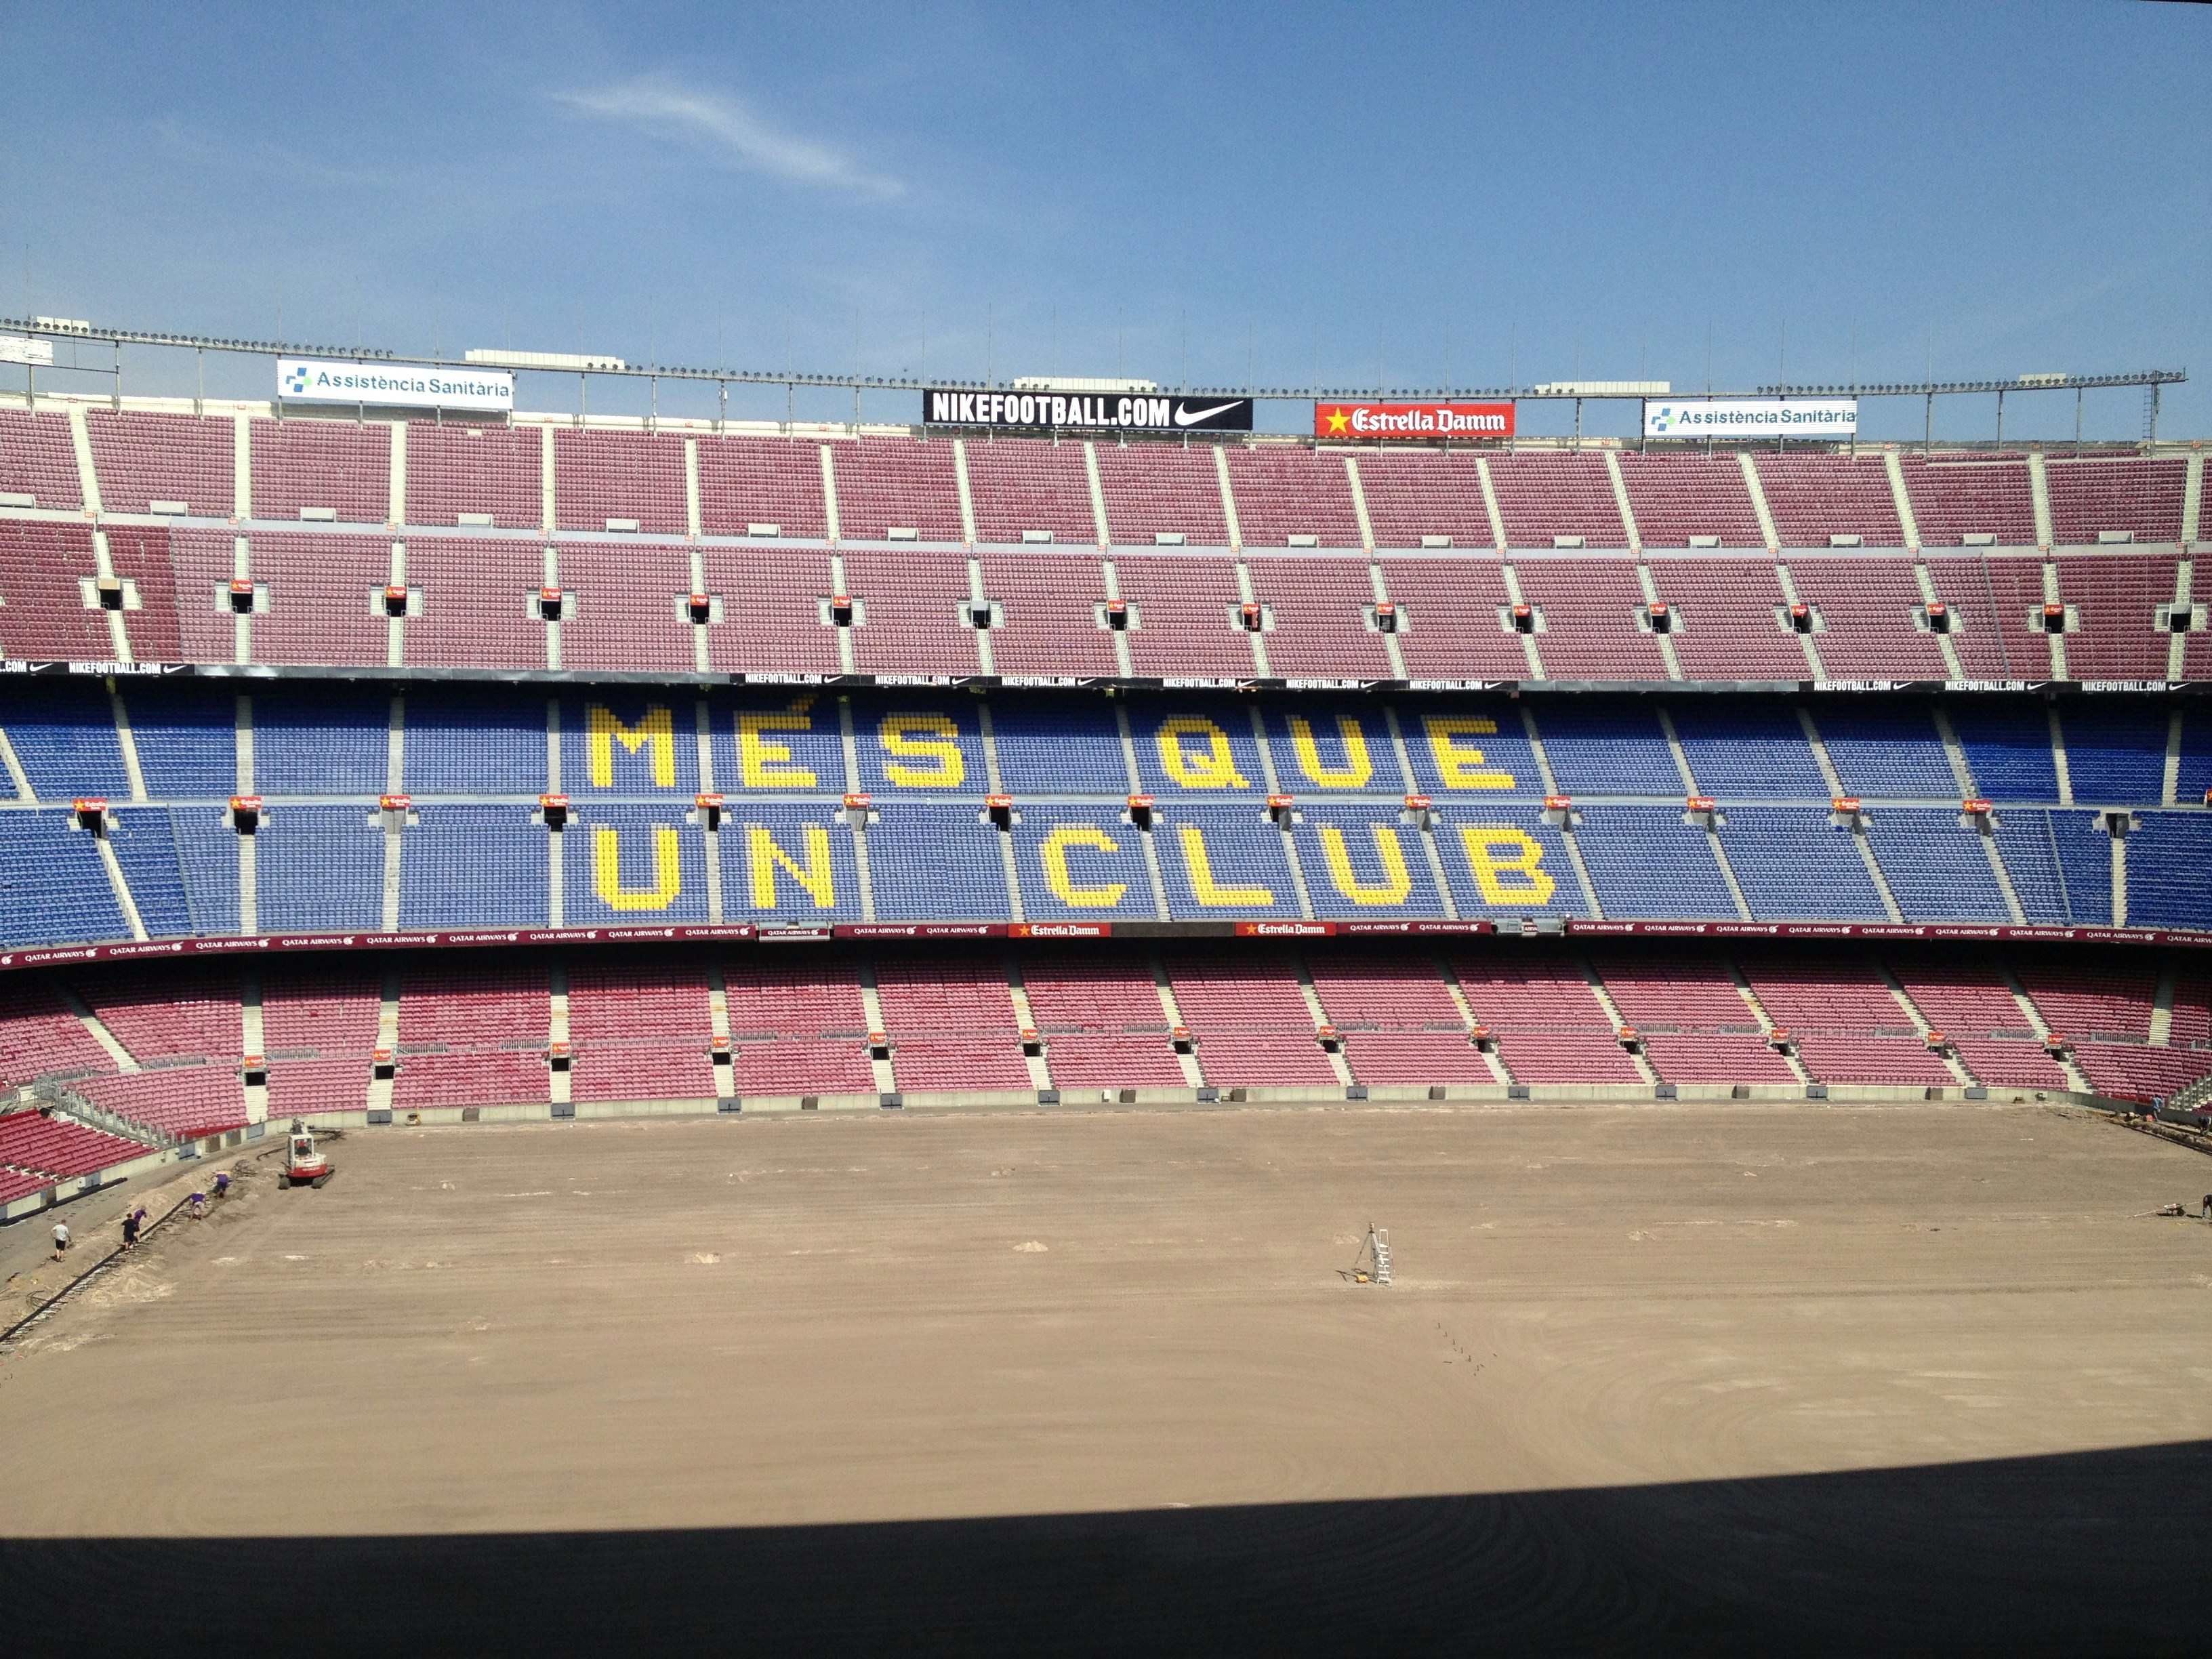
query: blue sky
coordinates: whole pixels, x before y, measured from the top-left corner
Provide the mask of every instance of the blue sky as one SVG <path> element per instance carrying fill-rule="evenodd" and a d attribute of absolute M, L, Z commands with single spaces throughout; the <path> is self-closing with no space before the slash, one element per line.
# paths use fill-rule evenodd
<path fill-rule="evenodd" d="M 414 353 L 501 344 L 664 362 L 959 375 L 1129 373 L 1170 383 L 1440 384 L 1571 378 L 1666 378 L 1733 386 L 1850 376 L 1945 379 L 2178 366 L 2212 377 L 2211 10 L 2180 5 L 1478 6 L 153 7 L 9 3 L 1 26 L 17 65 L 0 131 L 0 314 L 34 309 L 118 325 L 270 338 L 367 342 Z M 190 359 L 145 351 L 125 358 L 126 391 L 190 391 Z M 2212 393 L 2201 378 L 2166 395 L 2162 434 L 2212 433 Z M 2011 399 L 2007 433 L 2071 434 L 2071 397 Z M 2088 400 L 2091 434 L 2135 435 L 2141 395 L 2115 391 Z M 1994 408 L 1984 398 L 1939 408 L 1939 436 L 1987 434 Z M 211 369 L 210 390 L 266 396 L 270 369 L 241 363 Z M 1919 406 L 1875 404 L 1869 433 L 1917 435 Z M 574 381 L 530 379 L 526 406 L 572 407 Z M 912 418 L 914 397 L 872 396 L 869 418 Z M 850 394 L 813 393 L 801 415 L 849 416 Z M 780 392 L 732 398 L 732 413 L 781 413 Z"/>

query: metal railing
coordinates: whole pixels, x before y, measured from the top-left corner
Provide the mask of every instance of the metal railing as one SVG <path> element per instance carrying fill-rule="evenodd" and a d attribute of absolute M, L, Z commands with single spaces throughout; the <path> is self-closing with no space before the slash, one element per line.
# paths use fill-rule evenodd
<path fill-rule="evenodd" d="M 0 317 L 0 327 L 53 340 L 96 343 L 116 349 L 113 365 L 41 365 L 69 372 L 120 375 L 119 348 L 125 344 L 246 355 L 319 356 L 336 360 L 465 371 L 495 366 L 440 355 L 417 356 L 380 348 L 258 340 L 94 325 L 54 327 L 51 319 Z M 1777 383 L 1745 391 L 1681 390 L 1667 394 L 1675 398 L 1836 396 L 1921 397 L 1999 394 L 2167 385 L 2186 380 L 2186 370 L 2159 368 L 2099 375 L 2055 374 L 1949 382 Z M 518 372 L 736 385 L 917 392 L 927 386 L 981 391 L 1011 386 L 1013 379 L 890 376 L 830 372 L 626 363 L 621 366 L 522 368 Z M 1567 386 L 1414 386 L 1377 384 L 1356 386 L 1180 385 L 1171 389 L 1179 395 L 1285 401 L 1333 400 L 1447 401 L 1490 399 L 1560 401 L 1643 401 L 1643 394 L 1599 394 Z"/>
<path fill-rule="evenodd" d="M 65 1085 L 52 1079 L 39 1079 L 15 1091 L 15 1100 L 67 1117 L 87 1127 L 135 1142 L 155 1151 L 167 1150 L 180 1144 L 180 1138 L 170 1132 L 150 1127 L 118 1115 Z"/>

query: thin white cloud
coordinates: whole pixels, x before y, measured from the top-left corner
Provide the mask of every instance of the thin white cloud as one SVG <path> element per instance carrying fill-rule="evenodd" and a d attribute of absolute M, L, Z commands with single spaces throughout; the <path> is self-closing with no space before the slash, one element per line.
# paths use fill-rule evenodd
<path fill-rule="evenodd" d="M 886 200 L 902 193 L 905 186 L 898 179 L 865 169 L 852 158 L 826 145 L 775 130 L 740 101 L 728 94 L 697 90 L 658 78 L 642 78 L 599 89 L 554 94 L 558 100 L 585 114 L 623 123 L 651 135 L 682 139 L 700 145 L 728 164 L 788 182 Z"/>

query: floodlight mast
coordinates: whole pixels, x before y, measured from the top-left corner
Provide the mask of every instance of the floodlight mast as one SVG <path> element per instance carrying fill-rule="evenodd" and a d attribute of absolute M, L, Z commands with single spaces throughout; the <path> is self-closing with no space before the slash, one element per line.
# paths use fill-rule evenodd
<path fill-rule="evenodd" d="M 0 328 L 29 335 L 111 343 L 118 354 L 115 365 L 89 371 L 114 375 L 119 397 L 121 346 L 141 345 L 251 356 L 324 356 L 333 360 L 460 369 L 492 364 L 537 373 L 528 353 L 501 350 L 466 353 L 460 358 L 417 356 L 362 345 L 323 346 L 105 327 L 72 320 L 61 328 L 52 318 L 0 318 Z M 2031 374 L 2004 380 L 1818 385 L 1790 383 L 1759 386 L 1741 392 L 1713 391 L 1675 395 L 1701 397 L 1934 397 L 2142 386 L 2154 410 L 2160 386 L 2186 381 L 2186 369 L 2159 368 L 2106 374 Z M 1187 396 L 1250 398 L 1261 401 L 1451 401 L 1469 399 L 1638 401 L 1652 394 L 1639 383 L 1573 380 L 1523 386 L 1323 387 L 1191 386 Z M 627 363 L 617 358 L 561 355 L 561 370 L 590 377 L 688 380 L 714 384 L 920 392 L 925 386 L 988 391 L 988 380 L 938 377 L 928 380 L 860 374 Z"/>

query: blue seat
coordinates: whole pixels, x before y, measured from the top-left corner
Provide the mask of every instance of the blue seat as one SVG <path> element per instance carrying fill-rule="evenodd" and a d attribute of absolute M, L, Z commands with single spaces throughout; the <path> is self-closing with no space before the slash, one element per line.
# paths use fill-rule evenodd
<path fill-rule="evenodd" d="M 370 801 L 357 805 L 294 805 L 272 807 L 256 837 L 257 897 L 259 924 L 264 933 L 295 931 L 371 931 L 381 927 L 385 840 Z"/>
<path fill-rule="evenodd" d="M 1364 806 L 1328 805 L 1302 806 L 1294 839 L 1316 914 L 1327 919 L 1384 920 L 1402 917 L 1437 918 L 1446 914 L 1419 829 L 1398 823 L 1401 814 L 1397 802 Z"/>
<path fill-rule="evenodd" d="M 592 797 L 665 799 L 690 811 L 698 792 L 697 698 L 678 691 L 611 689 L 560 696 L 562 791 L 580 804 Z"/>
<path fill-rule="evenodd" d="M 1437 807 L 1433 838 L 1461 916 L 1582 916 L 1589 914 L 1585 898 L 1560 831 L 1545 821 L 1538 803 L 1499 801 L 1480 803 L 1453 800 Z"/>
<path fill-rule="evenodd" d="M 2008 921 L 2010 915 L 1977 834 L 1958 824 L 1958 810 L 1886 807 L 1873 811 L 1867 830 L 1869 842 L 1906 921 Z"/>
<path fill-rule="evenodd" d="M 1093 795 L 1115 799 L 1128 793 L 1127 770 L 1112 706 L 1102 697 L 1032 694 L 1022 696 L 994 696 L 990 704 L 1003 784 L 1018 799 L 1035 796 Z"/>
<path fill-rule="evenodd" d="M 1334 704 L 1319 699 L 1278 700 L 1266 709 L 1269 747 L 1281 789 L 1304 799 L 1365 797 L 1390 801 L 1413 791 L 1401 767 L 1384 710 L 1374 704 Z M 1415 734 L 1407 734 L 1409 757 Z M 1486 756 L 1485 769 L 1498 769 Z"/>
<path fill-rule="evenodd" d="M 1150 921 L 1158 914 L 1144 851 L 1144 832 L 1125 821 L 1126 813 L 1112 806 L 1056 804 L 1025 805 L 1012 833 L 1025 914 L 1031 920 Z"/>
<path fill-rule="evenodd" d="M 1132 700 L 1129 714 L 1142 790 L 1164 802 L 1172 799 L 1249 798 L 1257 805 L 1267 793 L 1267 774 L 1254 733 L 1249 705 L 1221 696 L 1165 695 Z"/>
<path fill-rule="evenodd" d="M 1280 831 L 1266 816 L 1262 797 L 1231 805 L 1182 800 L 1164 805 L 1155 818 L 1154 834 L 1172 916 L 1178 920 L 1297 918 L 1301 913 Z"/>
<path fill-rule="evenodd" d="M 2111 923 L 2111 840 L 2094 815 L 2080 810 L 2015 808 L 2002 812 L 1996 833 L 1996 843 L 2028 921 L 2073 926 Z"/>
<path fill-rule="evenodd" d="M 2058 798 L 2055 761 L 2051 745 L 2048 716 L 2040 708 L 1954 698 L 1947 706 L 1953 726 L 1958 735 L 1978 795 L 1993 800 L 2055 804 Z"/>
<path fill-rule="evenodd" d="M 0 812 L 0 944 L 18 946 L 118 940 L 131 936 L 91 833 L 73 828 L 73 814 L 66 808 Z"/>
<path fill-rule="evenodd" d="M 2130 837 L 2128 851 L 2129 921 L 2136 926 L 2203 928 L 2212 927 L 2212 892 L 2208 892 L 2207 870 L 2212 870 L 2212 816 L 2153 811 L 2142 814 L 2141 827 Z"/>
<path fill-rule="evenodd" d="M 858 921 L 864 915 L 851 830 L 831 799 L 804 806 L 732 799 L 719 830 L 726 920 L 816 923 Z"/>
<path fill-rule="evenodd" d="M 5 702 L 0 702 L 0 721 L 37 796 L 50 800 L 96 796 L 126 800 L 131 793 L 112 708 L 104 690 L 82 682 L 15 681 L 9 685 Z"/>
<path fill-rule="evenodd" d="M 1927 703 L 1861 701 L 1823 701 L 1813 710 L 1815 724 L 1846 794 L 1872 799 L 1925 799 L 1933 800 L 1958 799 L 1961 794 Z"/>
<path fill-rule="evenodd" d="M 1126 703 L 1144 788 L 1159 801 L 1152 842 L 1173 917 L 1217 921 L 1301 914 L 1282 834 L 1265 816 L 1268 777 L 1297 800 L 1292 843 L 1316 915 L 1441 917 L 1432 846 L 1460 915 L 1581 915 L 1586 903 L 1562 836 L 1540 817 L 1542 783 L 1517 705 L 1497 697 L 1364 700 L 1162 691 Z M 1091 696 L 887 688 L 852 694 L 856 779 L 882 814 L 866 840 L 876 915 L 886 921 L 1010 919 L 1000 832 L 981 819 L 988 777 L 981 711 L 989 709 L 1002 781 L 1022 818 L 1010 839 L 1026 916 L 1151 921 L 1158 912 L 1143 834 L 1124 820 L 1128 775 L 1112 702 Z M 2158 811 L 2170 717 L 2163 705 L 2075 698 L 2061 707 L 2078 807 L 2058 806 L 2046 710 L 2026 702 L 1949 699 L 1980 792 L 2000 803 L 1994 843 L 2029 921 L 2099 926 L 2110 921 L 2112 848 L 2096 809 L 2128 805 L 2145 817 L 2128 850 L 2132 923 L 2212 927 L 2200 814 Z M 107 798 L 113 851 L 147 931 L 160 938 L 238 929 L 240 844 L 222 802 L 236 787 L 235 690 L 149 680 L 124 688 L 149 800 L 132 802 L 112 702 L 97 684 L 16 679 L 0 684 L 0 721 L 41 799 Z M 532 817 L 545 783 L 547 698 L 520 689 L 429 684 L 405 693 L 405 775 L 420 820 L 401 832 L 399 925 L 407 928 L 542 926 L 548 918 L 550 836 Z M 560 691 L 562 783 L 574 805 L 561 848 L 567 921 L 619 927 L 708 919 L 705 837 L 696 818 L 699 692 Z M 391 694 L 379 688 L 261 685 L 251 692 L 258 789 L 271 804 L 256 848 L 263 931 L 372 931 L 382 926 L 385 842 L 374 805 L 386 783 Z M 707 693 L 714 784 L 728 800 L 720 845 L 726 919 L 849 922 L 864 915 L 858 859 L 839 801 L 848 784 L 837 699 L 827 692 L 753 689 Z M 1720 839 L 1754 918 L 1876 920 L 1883 906 L 1847 834 L 1826 824 L 1826 786 L 1788 700 L 1731 696 L 1667 704 L 1698 781 L 1729 816 Z M 1682 782 L 1652 705 L 1620 697 L 1532 700 L 1562 788 L 1580 798 L 1582 852 L 1608 916 L 1728 919 L 1736 909 L 1702 830 L 1680 823 Z M 1844 789 L 1870 802 L 1869 846 L 1908 921 L 2005 922 L 2010 916 L 1981 844 L 1957 823 L 1957 788 L 1926 700 L 1831 698 L 1813 707 Z M 0 812 L 0 941 L 58 945 L 124 938 L 127 931 L 94 841 L 59 807 Z M 2189 806 L 2212 781 L 2212 718 L 2191 714 L 2182 725 L 2179 797 Z M 1437 805 L 1429 837 L 1401 819 L 1408 776 Z"/>
<path fill-rule="evenodd" d="M 1817 920 L 1883 921 L 1888 914 L 1849 831 L 1830 824 L 1826 811 L 1818 807 L 1729 807 L 1720 840 L 1753 917 L 1761 920 Z"/>
<path fill-rule="evenodd" d="M 2161 803 L 2169 720 L 2168 710 L 2155 705 L 2069 701 L 2061 710 L 2061 726 L 2066 747 L 2074 799 L 2086 805 L 2154 805 Z"/>
<path fill-rule="evenodd" d="M 516 693 L 428 688 L 410 691 L 405 701 L 404 776 L 406 792 L 421 796 L 514 794 L 536 795 L 547 791 L 547 698 Z"/>
<path fill-rule="evenodd" d="M 410 929 L 546 926 L 548 917 L 550 834 L 526 806 L 429 803 L 417 807 L 417 821 L 402 832 L 399 925 Z"/>
<path fill-rule="evenodd" d="M 1613 805 L 1588 806 L 1577 837 L 1604 912 L 1609 917 L 1735 918 L 1739 915 L 1703 828 L 1682 823 L 1680 806 Z"/>
<path fill-rule="evenodd" d="M 1774 702 L 1698 699 L 1673 700 L 1668 708 L 1700 792 L 1726 801 L 1747 799 L 1818 800 L 1829 792 L 1793 708 Z"/>
<path fill-rule="evenodd" d="M 967 920 L 1008 920 L 1011 910 L 997 828 L 981 821 L 982 800 L 979 795 L 963 804 L 931 803 L 908 799 L 878 801 L 879 819 L 866 833 L 876 915 L 878 921 Z"/>
<path fill-rule="evenodd" d="M 838 799 L 848 788 L 839 711 L 835 697 L 803 690 L 788 694 L 749 692 L 737 698 L 718 697 L 711 704 L 714 787 L 734 802 L 740 797 L 763 799 L 817 796 Z"/>
<path fill-rule="evenodd" d="M 1680 798 L 1686 793 L 1679 769 L 1651 706 L 1604 699 L 1550 697 L 1530 704 L 1560 792 L 1577 796 L 1638 795 Z"/>
<path fill-rule="evenodd" d="M 2179 805 L 2203 805 L 2207 790 L 2212 790 L 2212 712 L 2199 705 L 2185 709 L 2177 779 L 2176 797 Z"/>
<path fill-rule="evenodd" d="M 109 836 L 142 921 L 149 933 L 157 939 L 237 932 L 238 838 L 225 809 L 210 803 L 192 807 L 112 807 Z"/>
<path fill-rule="evenodd" d="M 861 791 L 873 796 L 916 798 L 988 793 L 988 773 L 974 697 L 932 689 L 904 696 L 896 693 L 854 700 L 854 748 Z"/>
<path fill-rule="evenodd" d="M 573 806 L 562 836 L 564 922 L 568 926 L 648 927 L 671 923 L 702 923 L 709 918 L 702 829 L 685 821 L 694 805 L 688 797 L 649 804 L 581 801 Z"/>
<path fill-rule="evenodd" d="M 388 775 L 390 693 L 303 685 L 252 693 L 255 792 L 267 797 L 329 795 L 374 796 L 386 790 Z"/>
<path fill-rule="evenodd" d="M 1531 799 L 1547 793 L 1517 705 L 1501 698 L 1427 699 L 1401 702 L 1396 708 L 1419 792 L 1438 799 Z"/>
<path fill-rule="evenodd" d="M 146 789 L 153 799 L 227 798 L 236 792 L 236 750 L 234 738 L 238 693 L 186 684 L 125 688 L 124 696 Z"/>

